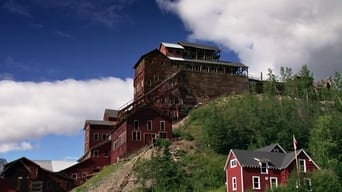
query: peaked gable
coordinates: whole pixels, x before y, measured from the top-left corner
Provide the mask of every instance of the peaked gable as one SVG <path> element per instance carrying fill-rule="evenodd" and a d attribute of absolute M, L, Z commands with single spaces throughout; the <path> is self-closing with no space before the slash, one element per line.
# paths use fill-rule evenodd
<path fill-rule="evenodd" d="M 314 166 L 318 169 L 320 169 L 320 168 L 314 161 L 305 151 L 304 149 L 299 149 L 301 150 L 297 151 L 297 157 L 298 157 L 303 154 L 306 158 L 307 159 L 311 162 L 312 162 Z M 288 156 L 284 159 L 282 167 L 287 168 L 294 160 L 295 162 L 295 157 L 294 153 L 296 152 L 292 152 L 290 153 L 294 155 Z"/>
<path fill-rule="evenodd" d="M 141 56 L 134 66 L 133 69 L 136 69 L 139 64 L 140 64 L 141 60 L 142 60 L 146 57 L 150 55 L 157 54 L 159 54 L 165 57 L 167 57 L 165 55 L 161 53 L 158 49 L 155 49 Z"/>
<path fill-rule="evenodd" d="M 261 148 L 259 148 L 254 151 L 258 151 L 271 152 L 288 153 L 280 146 L 282 145 L 276 144 L 272 144 Z"/>

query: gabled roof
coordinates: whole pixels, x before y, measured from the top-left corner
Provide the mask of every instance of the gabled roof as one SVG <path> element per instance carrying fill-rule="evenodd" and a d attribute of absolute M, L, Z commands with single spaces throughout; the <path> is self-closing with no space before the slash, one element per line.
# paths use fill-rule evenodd
<path fill-rule="evenodd" d="M 117 118 L 118 116 L 118 114 L 119 110 L 109 109 L 105 109 L 104 115 L 108 115 L 106 116 L 113 118 Z"/>
<path fill-rule="evenodd" d="M 78 162 L 70 161 L 52 160 L 33 160 L 33 162 L 35 162 L 37 164 L 42 168 L 48 170 L 52 172 L 57 172 L 61 170 L 65 169 L 77 163 Z"/>
<path fill-rule="evenodd" d="M 144 58 L 149 55 L 154 54 L 160 54 L 165 57 L 167 57 L 165 55 L 161 53 L 158 49 L 153 49 L 155 50 L 150 51 L 147 53 L 141 56 L 134 66 L 133 68 L 135 69 L 139 64 L 143 58 Z"/>
<path fill-rule="evenodd" d="M 259 151 L 270 152 L 274 152 L 275 149 L 278 149 L 282 151 L 280 152 L 287 153 L 279 144 L 272 144 L 261 148 L 259 148 L 254 151 Z"/>
<path fill-rule="evenodd" d="M 4 172 L 10 168 L 11 167 L 19 163 L 20 164 L 22 164 L 30 173 L 30 169 L 28 165 L 29 164 L 33 165 L 46 171 L 52 173 L 57 172 L 63 169 L 65 169 L 77 163 L 78 162 L 66 161 L 47 160 L 31 160 L 25 157 L 23 157 L 8 163 L 5 167 Z"/>
<path fill-rule="evenodd" d="M 294 153 L 285 153 L 287 154 L 282 153 L 278 153 L 261 151 L 250 151 L 234 149 L 232 151 L 236 157 L 238 161 L 242 167 L 250 167 L 254 168 L 256 167 L 260 167 L 260 162 L 268 162 L 270 168 L 281 169 L 283 169 L 284 160 L 291 159 L 291 156 L 294 157 Z"/>
<path fill-rule="evenodd" d="M 295 152 L 284 153 L 274 152 L 270 152 L 261 150 L 251 151 L 235 149 L 231 149 L 228 156 L 224 169 L 226 169 L 229 164 L 229 160 L 231 155 L 233 154 L 236 158 L 241 167 L 259 168 L 260 166 L 260 162 L 267 162 L 270 169 L 284 169 L 288 167 L 295 159 Z M 305 156 L 319 169 L 318 165 L 314 162 L 308 154 L 302 149 L 298 151 L 297 152 L 297 157 L 300 153 L 304 153 Z M 265 149 L 269 148 L 269 146 L 266 146 Z"/>

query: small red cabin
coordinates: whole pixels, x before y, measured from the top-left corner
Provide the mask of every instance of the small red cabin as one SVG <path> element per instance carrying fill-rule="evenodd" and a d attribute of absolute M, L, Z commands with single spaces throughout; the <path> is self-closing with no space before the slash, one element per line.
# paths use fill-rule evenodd
<path fill-rule="evenodd" d="M 16 191 L 20 192 L 33 191 L 60 192 L 67 191 L 71 190 L 74 186 L 73 180 L 64 176 L 57 172 L 53 172 L 39 165 L 39 164 L 24 157 L 6 164 L 4 169 L 2 173 L 2 177 L 12 186 L 16 187 Z"/>
<path fill-rule="evenodd" d="M 307 173 L 319 168 L 315 162 L 311 158 L 303 149 L 296 152 L 291 152 L 287 153 L 278 143 L 252 151 L 231 149 L 228 155 L 224 169 L 226 173 L 226 183 L 227 191 L 241 192 L 250 191 L 250 190 L 263 192 L 269 189 L 277 187 L 280 185 L 287 185 L 288 180 L 290 173 L 296 169 L 296 155 L 298 160 L 299 170 L 302 179 L 311 187 L 311 180 Z"/>

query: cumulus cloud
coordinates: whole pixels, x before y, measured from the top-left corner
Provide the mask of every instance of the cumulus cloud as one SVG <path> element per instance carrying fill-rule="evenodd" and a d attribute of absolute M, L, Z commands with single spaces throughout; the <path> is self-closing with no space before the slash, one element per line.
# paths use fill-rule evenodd
<path fill-rule="evenodd" d="M 30 141 L 52 134 L 59 135 L 72 135 L 77 133 L 83 128 L 85 120 L 90 119 L 100 120 L 103 118 L 104 108 L 110 108 L 117 109 L 132 98 L 133 94 L 133 79 L 122 80 L 117 78 L 109 77 L 110 78 L 96 79 L 82 81 L 71 79 L 61 81 L 49 82 L 17 82 L 10 80 L 4 80 L 0 81 L 0 127 L 1 131 L 0 138 L 0 152 L 7 152 L 13 150 L 27 150 L 32 148 Z"/>
<path fill-rule="evenodd" d="M 18 150 L 29 150 L 33 148 L 31 144 L 32 143 L 30 143 L 26 141 L 22 141 L 24 142 L 16 143 L 3 143 L 5 144 L 0 143 L 0 153 L 4 153 L 9 151 Z"/>
<path fill-rule="evenodd" d="M 239 57 L 241 61 L 250 67 L 249 71 L 253 74 L 260 74 L 260 72 L 266 72 L 269 67 L 278 73 L 281 66 L 291 67 L 294 71 L 298 71 L 305 63 L 314 74 L 316 78 L 324 78 L 331 75 L 337 71 L 342 72 L 342 39 L 340 36 L 342 33 L 342 1 L 338 0 L 306 0 L 302 1 L 288 0 L 258 0 L 254 1 L 246 0 L 180 0 L 176 1 L 168 0 L 155 0 L 162 9 L 176 13 L 184 23 L 187 29 L 191 32 L 190 39 L 195 40 L 211 41 L 223 46 L 235 52 Z"/>

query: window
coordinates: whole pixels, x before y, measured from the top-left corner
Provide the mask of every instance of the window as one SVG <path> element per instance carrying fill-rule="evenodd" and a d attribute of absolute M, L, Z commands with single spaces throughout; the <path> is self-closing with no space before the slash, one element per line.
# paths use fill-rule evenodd
<path fill-rule="evenodd" d="M 99 157 L 99 151 L 98 150 L 94 150 L 93 153 L 93 157 L 97 157 L 95 158 Z"/>
<path fill-rule="evenodd" d="M 165 131 L 165 121 L 160 121 L 160 131 Z"/>
<path fill-rule="evenodd" d="M 237 190 L 237 182 L 236 177 L 232 177 L 232 187 L 233 191 Z"/>
<path fill-rule="evenodd" d="M 150 130 L 151 132 L 152 128 L 152 120 L 148 120 L 147 123 L 147 130 Z"/>
<path fill-rule="evenodd" d="M 278 182 L 277 177 L 270 177 L 270 188 L 273 189 L 278 187 Z"/>
<path fill-rule="evenodd" d="M 148 87 L 151 87 L 152 86 L 152 82 L 153 81 L 149 80 L 147 82 Z"/>
<path fill-rule="evenodd" d="M 260 177 L 258 176 L 254 176 L 252 177 L 253 185 L 253 189 L 261 189 L 260 186 Z"/>
<path fill-rule="evenodd" d="M 99 133 L 94 133 L 94 140 L 99 140 Z"/>
<path fill-rule="evenodd" d="M 134 130 L 139 130 L 139 121 L 138 120 L 134 120 Z"/>
<path fill-rule="evenodd" d="M 306 160 L 304 159 L 299 159 L 299 168 L 300 172 L 304 172 L 305 174 L 306 170 Z"/>
<path fill-rule="evenodd" d="M 154 75 L 154 81 L 157 81 L 155 82 L 159 81 L 159 76 L 158 75 Z"/>
<path fill-rule="evenodd" d="M 230 159 L 230 164 L 231 168 L 233 168 L 237 166 L 237 160 L 236 159 L 232 159 L 231 161 Z"/>
<path fill-rule="evenodd" d="M 86 178 L 87 174 L 87 172 L 83 172 L 82 174 L 82 178 Z"/>
<path fill-rule="evenodd" d="M 155 134 L 152 134 L 152 143 L 155 144 L 156 144 L 157 139 Z"/>
<path fill-rule="evenodd" d="M 107 134 L 103 133 L 102 136 L 102 140 L 106 140 L 107 138 Z"/>
<path fill-rule="evenodd" d="M 72 173 L 71 176 L 71 178 L 76 180 L 77 178 L 77 173 Z"/>
<path fill-rule="evenodd" d="M 165 131 L 160 131 L 159 134 L 159 138 L 161 138 L 166 139 L 167 137 L 167 132 Z"/>
<path fill-rule="evenodd" d="M 139 131 L 133 131 L 132 138 L 133 136 L 133 141 L 140 141 L 141 139 L 141 132 Z"/>
<path fill-rule="evenodd" d="M 311 182 L 311 178 L 304 178 L 304 187 L 306 191 L 312 191 Z"/>
<path fill-rule="evenodd" d="M 268 173 L 267 162 L 261 162 L 261 173 L 263 174 L 267 174 Z"/>

